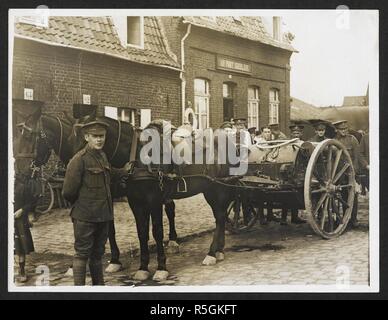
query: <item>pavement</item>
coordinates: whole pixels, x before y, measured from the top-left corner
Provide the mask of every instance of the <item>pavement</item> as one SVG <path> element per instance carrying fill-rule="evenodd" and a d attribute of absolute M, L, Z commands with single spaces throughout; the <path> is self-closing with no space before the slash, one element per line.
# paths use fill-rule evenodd
<path fill-rule="evenodd" d="M 108 286 L 216 285 L 311 284 L 336 284 L 339 276 L 346 274 L 351 285 L 363 285 L 369 283 L 369 212 L 367 199 L 361 197 L 359 211 L 360 227 L 345 233 L 340 237 L 332 240 L 324 240 L 314 234 L 308 225 L 295 225 L 281 226 L 275 222 L 265 226 L 257 225 L 246 233 L 237 235 L 231 234 L 226 235 L 225 261 L 211 267 L 202 267 L 201 263 L 208 251 L 212 238 L 211 232 L 214 228 L 214 219 L 210 209 L 202 195 L 193 198 L 176 201 L 176 226 L 181 245 L 179 254 L 167 254 L 170 276 L 164 283 L 157 283 L 151 280 L 140 282 L 132 281 L 132 275 L 137 270 L 139 262 L 137 251 L 138 243 L 133 216 L 127 203 L 115 203 L 116 230 L 118 243 L 123 255 L 124 269 L 118 273 L 104 276 Z M 34 285 L 42 279 L 36 272 L 37 268 L 47 265 L 49 284 L 53 286 L 72 285 L 72 279 L 64 275 L 72 260 L 73 248 L 73 239 L 72 226 L 67 210 L 55 210 L 50 214 L 41 217 L 32 229 L 36 251 L 27 258 L 27 269 L 31 279 L 24 285 Z M 156 259 L 154 252 L 151 256 L 150 271 L 155 273 Z M 168 222 L 165 216 L 165 238 L 168 239 Z M 105 264 L 109 257 L 105 257 Z"/>

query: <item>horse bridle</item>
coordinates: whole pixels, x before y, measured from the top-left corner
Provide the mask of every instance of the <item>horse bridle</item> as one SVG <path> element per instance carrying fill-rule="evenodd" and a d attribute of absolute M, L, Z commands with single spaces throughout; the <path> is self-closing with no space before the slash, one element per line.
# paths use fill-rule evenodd
<path fill-rule="evenodd" d="M 37 142 L 39 140 L 37 139 L 42 139 L 44 141 L 48 148 L 50 150 L 54 149 L 52 145 L 50 143 L 47 137 L 47 135 L 43 127 L 43 126 L 41 118 L 40 116 L 39 119 L 36 132 L 33 128 L 32 128 L 26 125 L 26 122 L 23 122 L 16 125 L 22 128 L 22 137 L 24 133 L 24 130 L 26 130 L 33 134 L 37 134 L 36 138 L 35 138 Z M 35 164 L 35 159 L 37 155 L 37 151 L 36 149 L 37 143 L 35 145 L 35 149 L 33 153 L 20 153 L 16 155 L 15 154 L 15 158 L 34 158 L 31 162 L 31 168 L 33 171 L 37 168 L 38 168 Z M 58 155 L 59 159 L 61 157 L 63 142 L 63 126 L 62 122 L 58 116 L 55 117 L 59 124 L 60 130 L 60 138 Z"/>

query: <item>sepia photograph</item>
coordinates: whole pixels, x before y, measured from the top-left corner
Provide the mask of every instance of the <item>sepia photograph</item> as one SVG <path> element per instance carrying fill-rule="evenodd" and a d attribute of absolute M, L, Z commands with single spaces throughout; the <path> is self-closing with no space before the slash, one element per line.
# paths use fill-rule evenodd
<path fill-rule="evenodd" d="M 8 230 L 0 230 L 8 234 L 8 291 L 13 292 L 278 292 L 379 292 L 379 10 L 355 10 L 343 5 L 331 10 L 99 9 L 56 9 L 41 5 L 35 9 L 9 9 L 8 142 Z"/>

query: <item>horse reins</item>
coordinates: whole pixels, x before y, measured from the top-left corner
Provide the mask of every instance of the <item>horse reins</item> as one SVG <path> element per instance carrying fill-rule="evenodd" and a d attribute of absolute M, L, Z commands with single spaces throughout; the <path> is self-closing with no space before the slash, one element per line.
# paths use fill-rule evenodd
<path fill-rule="evenodd" d="M 110 158 L 110 161 L 112 161 L 116 154 L 117 153 L 120 142 L 121 136 L 122 127 L 121 122 L 120 120 L 116 120 L 118 121 L 118 137 L 117 141 L 116 146 L 112 155 Z"/>
<path fill-rule="evenodd" d="M 61 158 L 61 154 L 63 141 L 63 126 L 61 121 L 59 117 L 57 116 L 56 118 L 59 123 L 60 127 L 60 142 L 59 146 L 58 157 Z"/>

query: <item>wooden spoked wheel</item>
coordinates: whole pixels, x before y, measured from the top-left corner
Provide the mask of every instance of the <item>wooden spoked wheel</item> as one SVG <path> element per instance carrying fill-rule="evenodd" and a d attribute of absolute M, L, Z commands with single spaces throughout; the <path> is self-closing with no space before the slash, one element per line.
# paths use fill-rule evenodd
<path fill-rule="evenodd" d="M 336 140 L 327 139 L 317 145 L 314 150 L 310 158 L 306 171 L 304 189 L 304 195 L 305 205 L 308 221 L 313 230 L 319 235 L 326 239 L 336 238 L 345 231 L 351 217 L 355 194 L 355 172 L 350 155 L 343 144 Z"/>
<path fill-rule="evenodd" d="M 241 233 L 247 231 L 253 227 L 258 219 L 259 214 L 257 209 L 251 204 L 250 204 L 248 200 L 240 196 L 236 196 L 236 197 L 229 205 L 227 210 L 226 225 L 226 229 L 232 233 L 236 234 Z M 244 183 L 239 182 L 240 187 Z"/>

